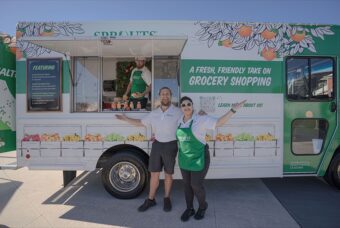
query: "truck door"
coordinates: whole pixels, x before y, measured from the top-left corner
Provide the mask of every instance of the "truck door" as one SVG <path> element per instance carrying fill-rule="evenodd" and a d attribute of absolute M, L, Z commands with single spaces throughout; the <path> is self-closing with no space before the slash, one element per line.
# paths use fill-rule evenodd
<path fill-rule="evenodd" d="M 284 167 L 283 174 L 316 173 L 324 155 L 332 139 L 337 123 L 336 90 L 335 75 L 335 59 L 330 57 L 288 57 L 285 61 L 286 66 L 285 79 L 286 91 L 284 105 Z"/>

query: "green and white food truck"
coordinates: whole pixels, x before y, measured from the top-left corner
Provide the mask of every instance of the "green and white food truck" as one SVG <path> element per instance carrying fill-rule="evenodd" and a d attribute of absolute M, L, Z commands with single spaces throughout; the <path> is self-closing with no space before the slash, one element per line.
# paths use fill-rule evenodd
<path fill-rule="evenodd" d="M 165 85 L 173 91 L 172 101 L 177 106 L 180 97 L 185 95 L 192 98 L 195 110 L 203 110 L 209 115 L 218 117 L 230 109 L 234 103 L 247 99 L 244 107 L 225 125 L 207 133 L 206 138 L 211 152 L 211 163 L 207 178 L 255 178 L 301 176 L 324 176 L 327 181 L 340 188 L 340 132 L 338 128 L 339 85 L 340 27 L 336 25 L 208 22 L 210 21 L 114 21 L 110 22 L 21 22 L 17 24 L 16 85 L 16 143 L 18 166 L 33 169 L 60 170 L 67 171 L 102 169 L 102 180 L 106 190 L 114 196 L 120 198 L 132 198 L 137 196 L 147 184 L 148 178 L 147 164 L 152 142 L 153 133 L 150 127 L 135 127 L 117 119 L 114 114 L 123 113 L 132 118 L 141 118 L 159 106 L 158 90 Z M 152 75 L 152 88 L 145 108 L 136 107 L 122 100 L 137 55 L 148 58 L 146 64 Z M 176 165 L 174 178 L 180 178 L 180 173 Z M 5 99 L 9 99 L 9 103 L 14 101 L 9 92 Z M 8 104 L 2 100 L 5 110 Z"/>

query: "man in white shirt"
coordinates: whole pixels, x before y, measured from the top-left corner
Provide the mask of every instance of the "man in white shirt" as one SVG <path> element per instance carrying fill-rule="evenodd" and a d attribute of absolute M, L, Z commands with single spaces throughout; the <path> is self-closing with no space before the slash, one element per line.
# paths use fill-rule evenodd
<path fill-rule="evenodd" d="M 145 65 L 146 59 L 143 57 L 136 57 L 135 60 L 136 64 L 136 68 L 133 69 L 131 73 L 130 80 L 125 93 L 124 92 L 123 98 L 124 100 L 128 100 L 128 93 L 131 92 L 130 100 L 128 101 L 133 102 L 135 108 L 140 101 L 142 110 L 146 107 L 147 101 L 147 97 L 151 89 L 151 73 Z"/>
<path fill-rule="evenodd" d="M 172 177 L 174 170 L 175 163 L 178 150 L 176 138 L 177 123 L 182 113 L 180 109 L 171 104 L 171 98 L 172 94 L 170 88 L 166 87 L 162 87 L 159 92 L 161 106 L 159 108 L 155 109 L 142 119 L 136 119 L 130 118 L 124 115 L 116 115 L 117 119 L 125 121 L 136 126 L 142 126 L 151 125 L 154 135 L 155 140 L 152 145 L 151 153 L 149 159 L 149 170 L 151 174 L 150 185 L 150 189 L 148 197 L 142 205 L 137 209 L 141 212 L 145 211 L 149 208 L 156 205 L 155 197 L 159 184 L 160 173 L 164 166 L 164 172 L 165 176 L 164 185 L 165 192 L 164 199 L 164 211 L 171 211 L 172 207 L 170 199 L 170 193 L 173 181 Z"/>

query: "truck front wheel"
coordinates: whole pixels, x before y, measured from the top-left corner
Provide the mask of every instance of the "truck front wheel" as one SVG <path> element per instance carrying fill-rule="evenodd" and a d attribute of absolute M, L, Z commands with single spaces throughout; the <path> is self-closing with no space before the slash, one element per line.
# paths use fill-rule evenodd
<path fill-rule="evenodd" d="M 124 199 L 128 199 L 133 198 L 139 195 L 144 189 L 148 181 L 148 174 L 146 162 L 142 158 L 136 154 L 131 152 L 126 151 L 122 151 L 112 156 L 106 163 L 103 168 L 102 173 L 102 182 L 106 190 L 113 196 L 117 198 Z"/>

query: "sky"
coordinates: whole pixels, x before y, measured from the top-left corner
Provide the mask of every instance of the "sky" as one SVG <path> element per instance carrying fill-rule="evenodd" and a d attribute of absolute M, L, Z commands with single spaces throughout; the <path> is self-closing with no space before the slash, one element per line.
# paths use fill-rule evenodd
<path fill-rule="evenodd" d="M 76 21 L 139 20 L 195 20 L 210 20 L 232 22 L 267 22 L 290 23 L 334 24 L 340 24 L 340 0 L 0 0 L 0 31 L 13 35 L 15 34 L 16 23 L 20 21 Z"/>

